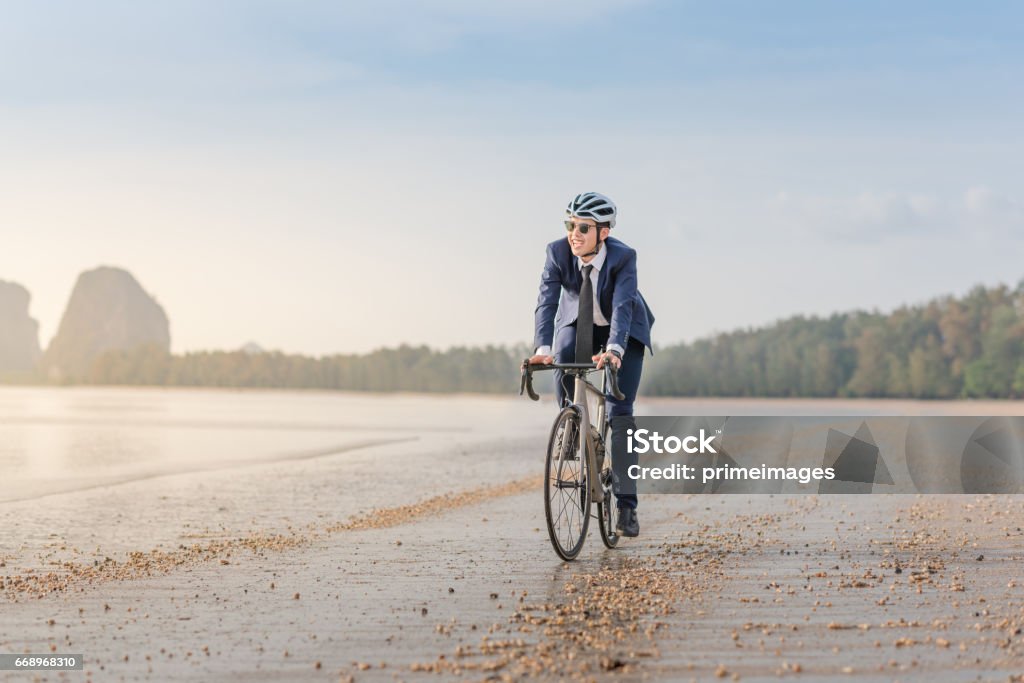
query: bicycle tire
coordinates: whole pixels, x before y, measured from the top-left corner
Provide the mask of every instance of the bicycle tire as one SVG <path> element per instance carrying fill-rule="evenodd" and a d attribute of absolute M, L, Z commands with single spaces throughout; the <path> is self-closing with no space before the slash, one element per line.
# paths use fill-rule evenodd
<path fill-rule="evenodd" d="M 549 440 L 545 463 L 544 489 L 545 495 L 545 513 L 550 541 L 557 555 L 564 560 L 571 561 L 578 555 L 583 546 L 588 529 L 590 516 L 589 458 L 579 458 L 579 439 L 583 437 L 580 428 L 580 417 L 572 406 L 563 409 L 555 420 Z"/>
<path fill-rule="evenodd" d="M 614 494 L 611 486 L 612 476 L 611 427 L 607 424 L 604 436 L 605 455 L 600 474 L 604 493 L 603 500 L 597 504 L 600 535 L 605 546 L 610 549 L 614 549 L 621 537 L 616 528 L 618 517 L 618 509 Z"/>

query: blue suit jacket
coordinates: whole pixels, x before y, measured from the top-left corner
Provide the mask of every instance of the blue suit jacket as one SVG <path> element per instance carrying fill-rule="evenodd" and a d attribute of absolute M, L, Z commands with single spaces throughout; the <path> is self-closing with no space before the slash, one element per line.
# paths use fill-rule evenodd
<path fill-rule="evenodd" d="M 639 340 L 653 353 L 650 331 L 655 318 L 637 288 L 636 251 L 617 239 L 608 236 L 605 242 L 607 253 L 605 262 L 599 273 L 597 293 L 602 314 L 610 321 L 609 344 L 614 343 L 626 349 L 630 337 Z M 576 321 L 578 313 L 579 295 L 583 277 L 576 258 L 572 253 L 567 240 L 563 238 L 548 244 L 546 261 L 542 275 L 535 317 L 535 331 L 534 348 L 553 345 L 556 332 Z"/>

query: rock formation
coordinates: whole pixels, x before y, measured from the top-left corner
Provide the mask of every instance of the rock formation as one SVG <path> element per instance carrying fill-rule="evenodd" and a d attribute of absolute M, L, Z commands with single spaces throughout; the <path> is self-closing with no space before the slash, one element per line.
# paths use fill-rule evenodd
<path fill-rule="evenodd" d="M 101 267 L 80 274 L 58 329 L 43 359 L 43 368 L 52 379 L 71 380 L 86 378 L 94 360 L 105 352 L 116 350 L 132 350 L 144 345 L 170 353 L 169 321 L 163 309 L 141 286 L 131 274 L 124 270 L 110 267 Z"/>
<path fill-rule="evenodd" d="M 29 374 L 33 371 L 40 356 L 40 348 L 38 338 L 38 323 L 29 316 L 30 293 L 19 284 L 0 281 L 0 377 L 5 377 Z"/>

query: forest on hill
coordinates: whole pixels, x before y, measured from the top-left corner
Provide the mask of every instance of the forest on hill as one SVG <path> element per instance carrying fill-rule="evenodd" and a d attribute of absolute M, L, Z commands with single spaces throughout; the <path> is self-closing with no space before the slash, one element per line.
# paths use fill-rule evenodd
<path fill-rule="evenodd" d="M 657 369 L 646 382 L 646 393 L 660 395 L 713 396 L 901 397 L 927 399 L 969 397 L 1011 398 L 1024 396 L 1024 282 L 1015 289 L 976 287 L 963 297 L 943 297 L 918 306 L 904 306 L 888 314 L 861 312 L 835 314 L 825 318 L 793 317 L 764 328 L 733 332 L 664 349 L 653 360 Z"/>

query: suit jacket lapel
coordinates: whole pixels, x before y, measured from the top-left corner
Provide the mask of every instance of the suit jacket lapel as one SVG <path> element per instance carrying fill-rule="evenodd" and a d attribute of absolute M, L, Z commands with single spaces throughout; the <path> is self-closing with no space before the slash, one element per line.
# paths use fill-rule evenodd
<path fill-rule="evenodd" d="M 570 260 L 570 267 L 572 274 L 572 280 L 575 284 L 575 291 L 578 295 L 581 290 L 583 281 L 582 270 L 579 266 L 577 257 L 571 255 Z"/>

